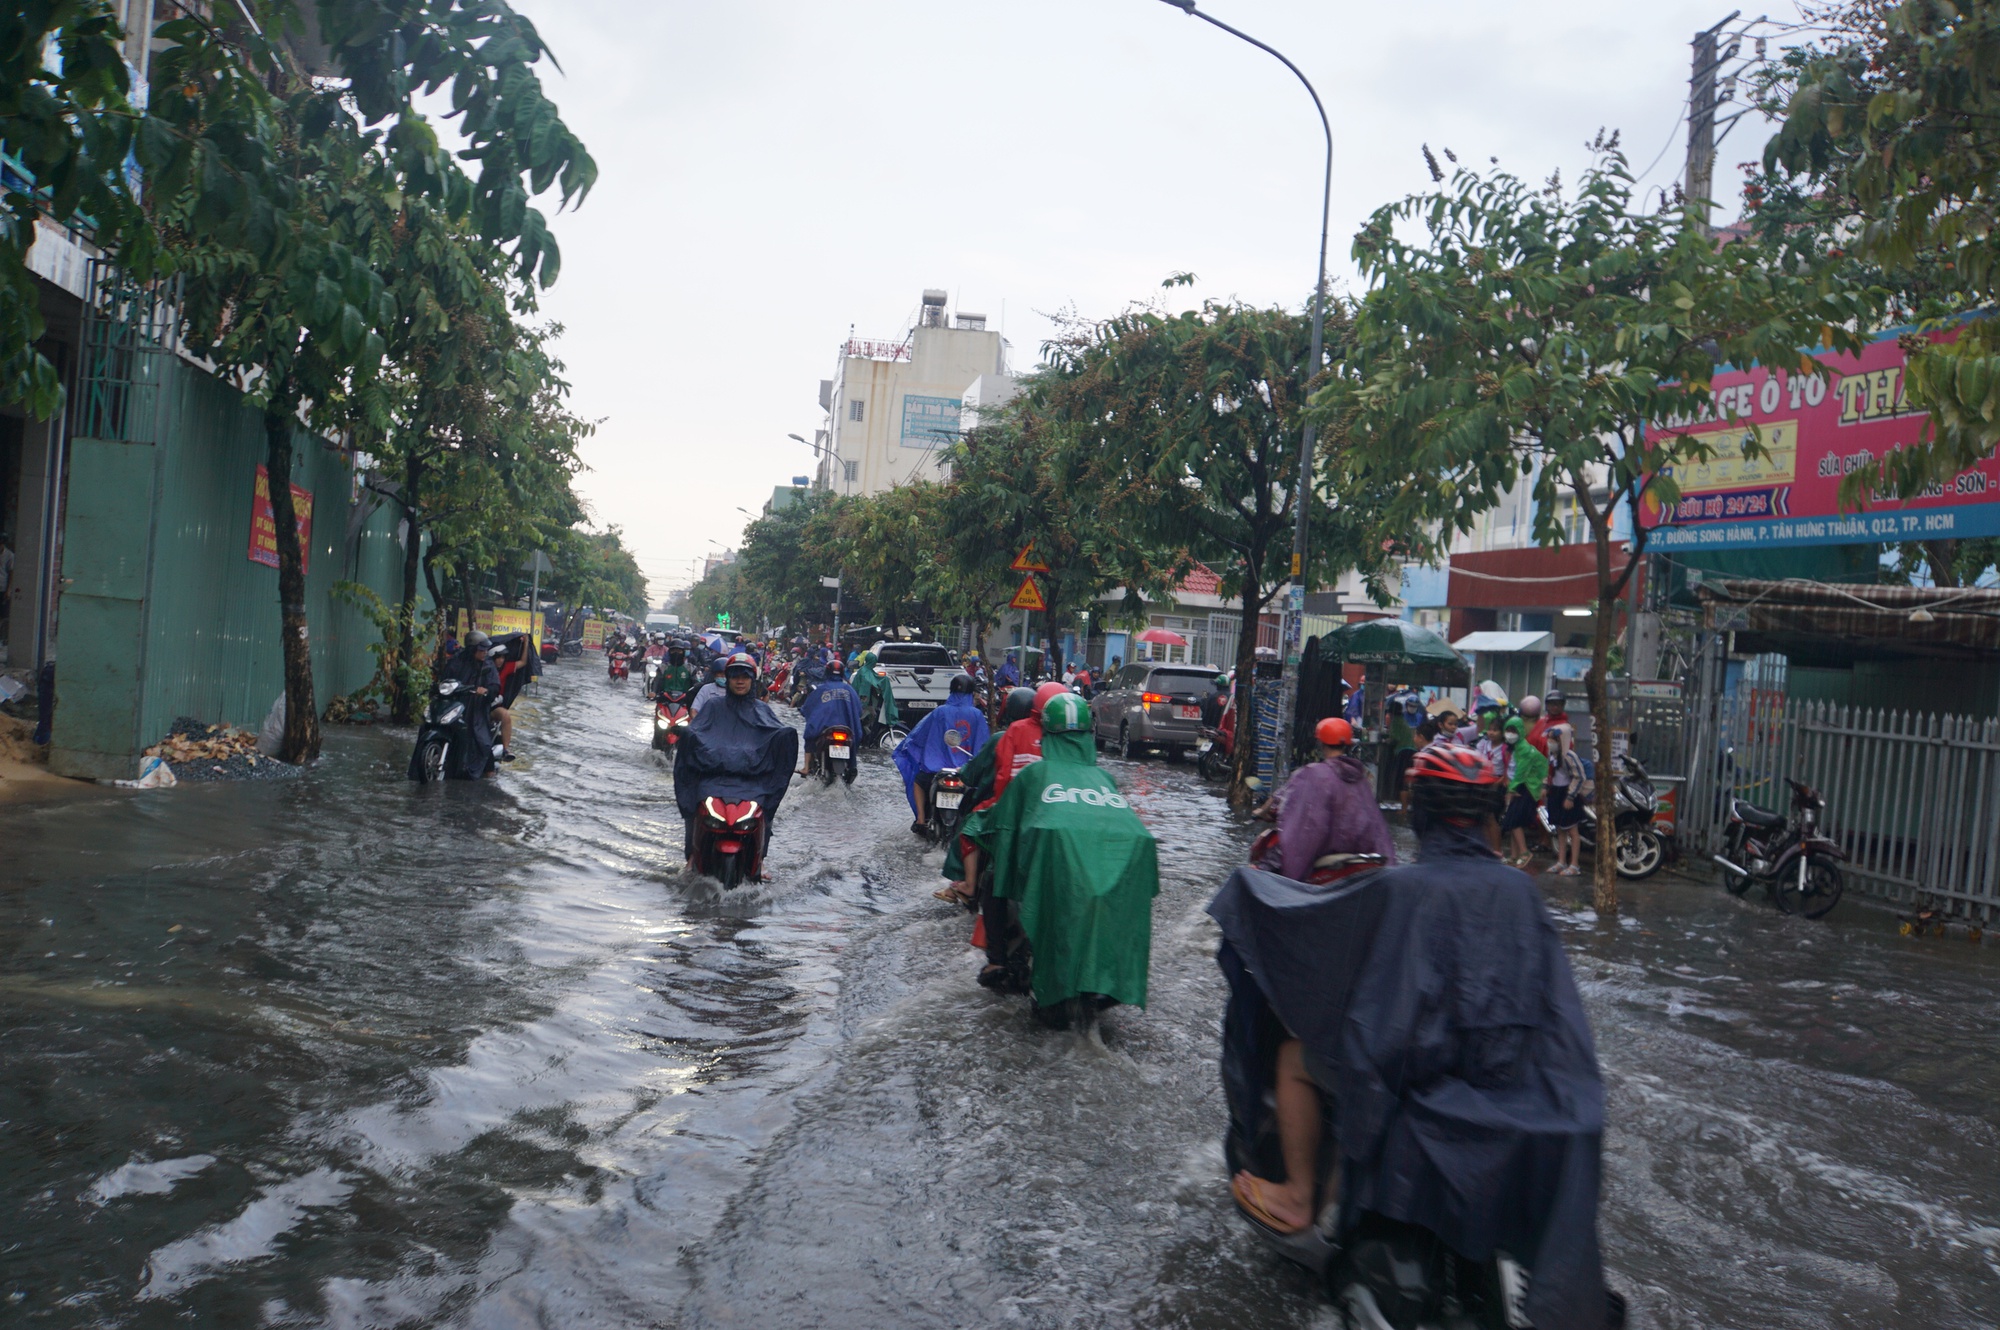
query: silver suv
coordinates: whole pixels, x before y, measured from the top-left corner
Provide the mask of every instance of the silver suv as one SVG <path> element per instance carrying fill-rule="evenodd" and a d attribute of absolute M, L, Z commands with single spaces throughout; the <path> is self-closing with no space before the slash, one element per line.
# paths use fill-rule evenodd
<path fill-rule="evenodd" d="M 1201 735 L 1201 701 L 1215 693 L 1218 670 L 1200 666 L 1136 663 L 1124 667 L 1099 690 L 1091 702 L 1096 739 L 1114 744 L 1121 756 L 1134 757 L 1145 747 L 1158 747 L 1172 759 L 1192 750 Z"/>
<path fill-rule="evenodd" d="M 963 669 L 951 650 L 941 644 L 891 641 L 879 641 L 871 648 L 878 665 L 889 680 L 903 727 L 909 728 L 948 698 L 951 677 Z"/>

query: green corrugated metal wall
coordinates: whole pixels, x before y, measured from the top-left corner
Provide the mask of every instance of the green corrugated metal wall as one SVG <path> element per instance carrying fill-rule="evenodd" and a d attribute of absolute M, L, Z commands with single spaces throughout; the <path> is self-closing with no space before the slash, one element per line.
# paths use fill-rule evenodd
<path fill-rule="evenodd" d="M 262 415 L 229 386 L 174 358 L 163 373 L 156 445 L 76 439 L 69 472 L 64 571 L 70 582 L 61 607 L 54 764 L 77 775 L 127 774 L 141 749 L 160 738 L 179 715 L 258 727 L 282 689 L 276 570 L 248 559 L 254 478 L 265 453 Z M 349 542 L 354 482 L 345 454 L 300 431 L 293 479 L 315 497 L 306 596 L 318 703 L 362 686 L 373 673 L 375 629 L 361 612 L 333 597 L 334 583 L 349 579 L 372 587 L 387 601 L 400 594 L 400 511 L 392 501 L 375 507 Z M 142 577 L 130 575 L 130 560 L 151 543 Z M 113 586 L 105 578 L 118 568 L 129 572 Z"/>

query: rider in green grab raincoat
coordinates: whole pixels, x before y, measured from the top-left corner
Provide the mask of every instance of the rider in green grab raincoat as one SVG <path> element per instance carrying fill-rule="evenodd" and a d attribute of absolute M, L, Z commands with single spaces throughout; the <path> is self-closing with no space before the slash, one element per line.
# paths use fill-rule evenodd
<path fill-rule="evenodd" d="M 1097 994 L 1142 1007 L 1147 997 L 1152 901 L 1158 892 L 1157 843 L 1108 775 L 1097 766 L 1088 704 L 1076 694 L 1061 693 L 1049 698 L 1042 711 L 1041 758 L 1018 771 L 997 803 L 968 817 L 963 831 L 994 858 L 994 895 L 1015 902 L 1020 925 L 1032 948 L 1032 987 L 1035 1003 L 1046 1008 L 1084 994 Z"/>
<path fill-rule="evenodd" d="M 871 651 L 860 653 L 851 672 L 850 683 L 860 697 L 864 716 L 876 716 L 883 726 L 898 724 L 899 716 L 889 679 L 877 666 L 875 654 Z"/>

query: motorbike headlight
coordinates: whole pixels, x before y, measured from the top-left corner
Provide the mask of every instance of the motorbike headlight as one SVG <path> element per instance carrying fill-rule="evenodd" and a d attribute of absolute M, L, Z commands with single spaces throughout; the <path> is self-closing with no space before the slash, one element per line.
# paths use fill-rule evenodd
<path fill-rule="evenodd" d="M 461 685 L 458 681 L 450 680 L 440 681 L 436 688 L 440 696 L 449 696 L 458 691 Z"/>
<path fill-rule="evenodd" d="M 465 709 L 463 704 L 455 704 L 445 710 L 439 718 L 439 723 L 447 725 L 455 723 L 464 715 Z"/>
<path fill-rule="evenodd" d="M 656 729 L 664 730 L 670 727 L 670 721 L 664 716 L 658 716 L 656 719 Z"/>

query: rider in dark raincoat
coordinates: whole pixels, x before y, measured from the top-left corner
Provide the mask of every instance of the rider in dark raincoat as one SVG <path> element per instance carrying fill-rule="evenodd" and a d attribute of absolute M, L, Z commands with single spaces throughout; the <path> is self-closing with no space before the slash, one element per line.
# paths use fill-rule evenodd
<path fill-rule="evenodd" d="M 794 773 L 798 754 L 799 732 L 778 717 L 770 705 L 733 686 L 706 701 L 695 714 L 674 762 L 675 801 L 687 824 L 686 851 L 692 852 L 694 820 L 705 797 L 714 796 L 727 801 L 756 800 L 764 807 L 767 847 L 778 809 Z M 755 668 L 744 653 L 727 662 L 731 683 L 754 682 Z"/>
<path fill-rule="evenodd" d="M 1256 1144 L 1270 1137 L 1271 1088 L 1288 1046 L 1302 1047 L 1304 1072 L 1331 1103 L 1338 1157 L 1339 1230 L 1345 1237 L 1369 1214 L 1424 1228 L 1472 1262 L 1504 1250 L 1532 1272 L 1525 1312 L 1537 1330 L 1600 1330 L 1612 1323 L 1597 1234 L 1604 1100 L 1592 1035 L 1560 940 L 1534 883 L 1498 860 L 1487 834 L 1501 788 L 1489 765 L 1470 750 L 1439 744 L 1421 754 L 1412 774 L 1413 823 L 1420 834 L 1418 861 L 1320 888 L 1240 868 L 1208 906 L 1225 938 L 1218 958 L 1233 990 L 1224 1021 L 1224 1081 L 1230 1104 L 1232 1153 L 1249 1168 L 1235 1180 L 1239 1205 L 1280 1190 Z M 1471 774 L 1455 781 L 1445 765 Z"/>

